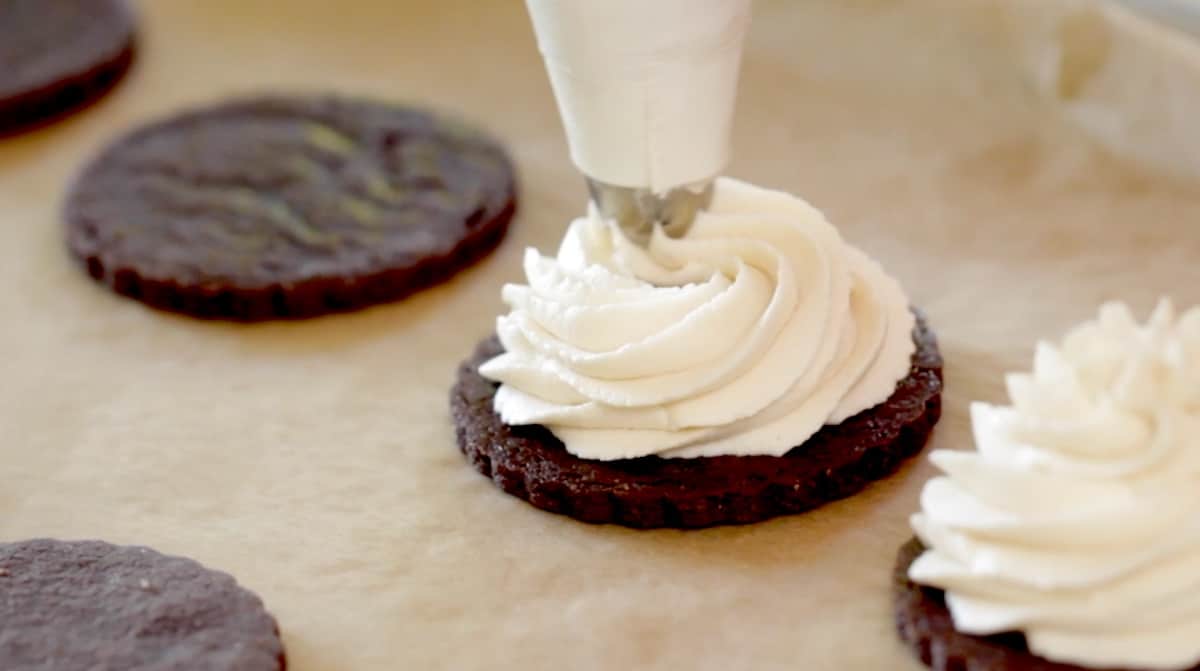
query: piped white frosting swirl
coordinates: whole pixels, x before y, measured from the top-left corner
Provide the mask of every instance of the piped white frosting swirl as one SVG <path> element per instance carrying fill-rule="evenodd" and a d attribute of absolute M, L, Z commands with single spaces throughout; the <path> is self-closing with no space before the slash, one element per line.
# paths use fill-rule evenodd
<path fill-rule="evenodd" d="M 782 455 L 828 423 L 837 423 L 888 398 L 911 367 L 913 317 L 901 287 L 867 256 L 847 244 L 819 212 L 797 197 L 730 179 L 718 179 L 710 208 L 699 215 L 687 235 L 677 240 L 658 233 L 644 250 L 625 239 L 614 222 L 601 219 L 595 211 L 571 224 L 556 259 L 529 249 L 524 260 L 528 285 L 505 285 L 502 296 L 512 311 L 498 319 L 497 331 L 506 351 L 480 368 L 483 375 L 501 383 L 494 406 L 506 424 L 544 424 L 578 457 L 603 460 L 649 456 Z"/>
<path fill-rule="evenodd" d="M 1169 302 L 1162 301 L 1146 325 L 1139 325 L 1124 304 L 1105 304 L 1098 319 L 1075 328 L 1060 345 L 1038 344 L 1032 373 L 1007 376 L 1011 407 L 975 403 L 971 409 L 977 452 L 936 451 L 931 458 L 946 474 L 927 483 L 912 525 L 929 550 L 912 565 L 908 574 L 916 582 L 943 588 L 957 629 L 970 635 L 1023 631 L 1032 652 L 1048 659 L 1095 668 L 1184 669 L 1200 662 L 1200 430 L 1200 307 L 1177 318 Z"/>

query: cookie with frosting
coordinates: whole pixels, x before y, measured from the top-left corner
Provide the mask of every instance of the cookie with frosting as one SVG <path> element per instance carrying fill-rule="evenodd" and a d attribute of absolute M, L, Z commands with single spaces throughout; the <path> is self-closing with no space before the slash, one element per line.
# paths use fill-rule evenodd
<path fill-rule="evenodd" d="M 637 527 L 693 527 L 752 522 L 783 514 L 799 512 L 857 491 L 921 449 L 940 413 L 941 359 L 931 329 L 912 309 L 900 285 L 863 252 L 847 244 L 819 212 L 797 197 L 730 179 L 718 179 L 711 204 L 682 239 L 658 233 L 645 248 L 626 240 L 615 223 L 594 212 L 572 223 L 555 258 L 528 251 L 525 260 L 526 283 L 505 286 L 502 296 L 512 311 L 498 319 L 496 338 L 485 342 L 462 367 L 451 400 L 460 446 L 472 464 L 506 491 L 543 508 L 593 522 L 610 522 Z"/>
<path fill-rule="evenodd" d="M 1124 304 L 1105 304 L 1097 319 L 1076 327 L 1059 344 L 1039 343 L 1031 372 L 1007 376 L 1009 406 L 975 403 L 971 410 L 976 451 L 935 451 L 931 459 L 945 473 L 926 484 L 912 526 L 918 538 L 902 548 L 893 581 L 900 634 L 934 670 L 985 669 L 1060 671 L 1087 669 L 1174 671 L 1200 668 L 1200 454 L 1193 443 L 1200 432 L 1200 307 L 1180 315 L 1164 300 L 1145 324 L 1138 323 Z"/>

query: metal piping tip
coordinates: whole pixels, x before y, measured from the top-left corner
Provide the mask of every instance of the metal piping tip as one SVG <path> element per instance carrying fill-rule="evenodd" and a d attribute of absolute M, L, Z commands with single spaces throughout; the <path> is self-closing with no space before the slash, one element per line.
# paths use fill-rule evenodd
<path fill-rule="evenodd" d="M 587 182 L 591 199 L 601 214 L 607 218 L 615 219 L 625 236 L 634 243 L 644 247 L 648 244 L 656 227 L 660 227 L 669 236 L 677 238 L 685 235 L 699 212 L 707 208 L 711 201 L 713 192 L 712 183 L 707 183 L 699 190 L 679 186 L 663 194 L 655 194 L 650 189 L 614 186 L 589 178 Z"/>

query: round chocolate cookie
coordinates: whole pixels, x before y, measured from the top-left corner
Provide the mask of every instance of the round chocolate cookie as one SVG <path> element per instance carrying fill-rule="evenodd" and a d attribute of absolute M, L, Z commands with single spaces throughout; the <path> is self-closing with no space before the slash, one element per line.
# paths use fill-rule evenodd
<path fill-rule="evenodd" d="M 69 248 L 93 277 L 123 294 L 155 307 L 202 317 L 247 321 L 307 317 L 394 300 L 444 279 L 485 255 L 500 242 L 516 207 L 513 165 L 500 145 L 475 129 L 425 110 L 336 97 L 260 97 L 192 111 L 135 131 L 106 149 L 81 173 L 67 198 L 64 212 Z"/>
<path fill-rule="evenodd" d="M 910 372 L 888 400 L 835 426 L 828 426 L 783 456 L 732 456 L 679 459 L 651 457 L 612 461 L 585 460 L 571 455 L 545 426 L 507 426 L 492 409 L 497 385 L 478 374 L 478 366 L 502 351 L 495 337 L 483 342 L 461 367 L 450 400 L 459 446 L 473 466 L 505 491 L 543 509 L 593 523 L 611 523 L 640 528 L 672 527 L 690 528 L 755 522 L 779 515 L 798 513 L 852 494 L 895 470 L 902 460 L 920 451 L 941 412 L 942 362 L 934 335 L 920 315 L 913 335 L 917 346 Z"/>
<path fill-rule="evenodd" d="M 893 574 L 892 587 L 895 606 L 895 616 L 900 636 L 933 671 L 1091 671 L 1084 667 L 1050 661 L 1031 653 L 1022 634 L 1014 632 L 983 637 L 963 634 L 956 630 L 942 590 L 913 583 L 908 577 L 909 567 L 926 549 L 915 537 L 900 549 Z M 1106 671 L 1136 671 L 1114 667 Z M 1199 665 L 1188 671 L 1200 671 Z"/>
<path fill-rule="evenodd" d="M 231 576 L 205 568 L 191 559 L 165 556 L 145 547 L 120 547 L 97 541 L 64 541 L 41 539 L 0 544 L 0 664 L 5 671 L 282 671 L 287 666 L 276 623 L 257 596 L 240 587 Z"/>
<path fill-rule="evenodd" d="M 24 130 L 79 108 L 97 99 L 113 87 L 129 69 L 134 57 L 135 22 L 132 12 L 124 0 L 0 0 L 0 136 Z"/>

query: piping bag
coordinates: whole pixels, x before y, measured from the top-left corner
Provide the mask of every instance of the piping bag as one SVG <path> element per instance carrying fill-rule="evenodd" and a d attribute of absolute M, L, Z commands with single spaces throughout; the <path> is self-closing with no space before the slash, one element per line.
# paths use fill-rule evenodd
<path fill-rule="evenodd" d="M 573 163 L 585 175 L 591 199 L 602 215 L 616 220 L 627 237 L 645 246 L 658 225 L 671 236 L 681 237 L 712 196 L 712 181 L 726 166 L 730 153 L 730 137 L 743 44 L 750 17 L 751 0 L 526 0 L 566 133 Z"/>

